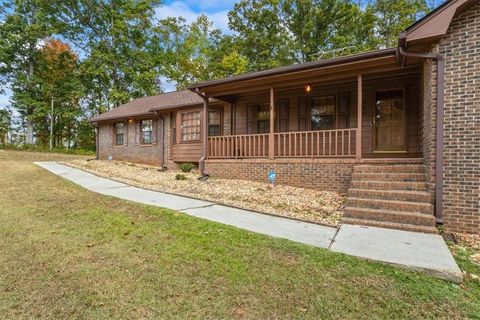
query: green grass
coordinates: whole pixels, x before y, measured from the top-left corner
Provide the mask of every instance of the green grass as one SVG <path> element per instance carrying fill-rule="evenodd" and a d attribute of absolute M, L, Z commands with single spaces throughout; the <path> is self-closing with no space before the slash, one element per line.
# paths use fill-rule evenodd
<path fill-rule="evenodd" d="M 55 160 L 66 156 L 0 151 L 0 318 L 14 319 L 21 318 L 89 319 L 186 318 L 273 318 L 290 319 L 294 318 L 331 319 L 360 318 L 480 318 L 479 282 L 470 278 L 460 286 L 423 275 L 279 239 L 272 238 L 191 217 L 169 210 L 145 206 L 89 192 L 31 164 L 31 160 Z M 471 263 L 467 252 L 459 258 L 461 266 L 473 273 L 480 274 L 479 268 Z"/>

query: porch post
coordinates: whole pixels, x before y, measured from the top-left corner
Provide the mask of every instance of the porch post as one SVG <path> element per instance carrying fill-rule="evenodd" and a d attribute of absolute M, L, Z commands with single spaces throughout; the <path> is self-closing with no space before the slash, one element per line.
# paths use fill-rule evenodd
<path fill-rule="evenodd" d="M 362 118 L 363 90 L 362 75 L 358 75 L 357 78 L 357 120 L 356 143 L 356 158 L 357 160 L 361 160 L 362 156 Z"/>
<path fill-rule="evenodd" d="M 201 130 L 202 150 L 202 158 L 206 160 L 208 153 L 208 106 L 209 100 L 208 96 L 204 95 L 204 101 L 201 119 Z"/>
<path fill-rule="evenodd" d="M 274 91 L 273 86 L 271 89 L 270 87 L 270 122 L 269 143 L 269 159 L 274 159 L 274 155 L 275 151 L 274 146 L 275 142 L 274 141 L 274 132 L 275 124 L 274 120 L 275 114 Z"/>

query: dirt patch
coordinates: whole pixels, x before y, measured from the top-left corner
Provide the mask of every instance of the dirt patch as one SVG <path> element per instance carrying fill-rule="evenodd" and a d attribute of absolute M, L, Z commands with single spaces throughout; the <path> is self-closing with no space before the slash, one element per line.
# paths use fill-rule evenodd
<path fill-rule="evenodd" d="M 480 251 L 480 235 L 468 234 L 456 233 L 454 234 L 455 240 L 456 242 L 460 243 L 465 244 L 472 248 L 472 249 Z"/>
<path fill-rule="evenodd" d="M 136 186 L 154 190 L 178 194 L 247 209 L 288 217 L 335 226 L 340 225 L 345 196 L 339 193 L 278 185 L 272 188 L 269 184 L 249 181 L 211 178 L 204 182 L 198 180 L 199 172 L 182 173 L 186 176 L 186 180 L 176 180 L 175 177 L 180 171 L 171 171 L 159 172 L 157 167 L 136 164 L 118 161 L 104 161 L 100 160 L 90 161 L 80 159 L 63 162 L 63 163 L 101 176 L 110 178 Z"/>

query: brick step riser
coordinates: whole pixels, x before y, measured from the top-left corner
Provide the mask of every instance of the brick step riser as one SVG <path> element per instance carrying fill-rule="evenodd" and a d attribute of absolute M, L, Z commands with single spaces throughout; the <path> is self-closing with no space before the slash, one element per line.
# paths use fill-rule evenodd
<path fill-rule="evenodd" d="M 386 210 L 395 211 L 409 212 L 420 213 L 424 214 L 433 215 L 433 207 L 430 203 L 426 203 L 404 202 L 400 204 L 395 202 L 391 202 L 374 199 L 349 198 L 346 203 L 346 206 L 350 207 L 354 207 L 370 209 Z"/>
<path fill-rule="evenodd" d="M 423 166 L 418 166 L 414 165 L 406 166 L 399 165 L 397 166 L 376 166 L 372 165 L 374 166 L 355 166 L 354 168 L 354 172 L 357 173 L 418 173 L 423 174 L 424 170 Z"/>
<path fill-rule="evenodd" d="M 354 181 L 352 180 L 351 185 L 353 188 L 360 189 L 389 190 L 388 191 L 402 190 L 415 191 L 427 191 L 426 184 L 422 182 L 402 182 L 380 181 Z"/>
<path fill-rule="evenodd" d="M 432 195 L 418 192 L 411 192 L 405 191 L 391 192 L 380 190 L 358 189 L 350 189 L 348 193 L 348 197 L 360 198 L 369 199 L 390 200 L 405 201 L 416 202 L 431 203 L 432 199 Z"/>
<path fill-rule="evenodd" d="M 421 214 L 405 214 L 401 212 L 380 212 L 372 210 L 361 210 L 366 208 L 352 208 L 348 207 L 344 213 L 344 218 L 349 218 L 369 220 L 378 221 L 416 225 L 421 226 L 435 226 L 436 221 L 433 215 Z"/>
<path fill-rule="evenodd" d="M 411 182 L 425 182 L 425 175 L 418 173 L 354 173 L 352 176 L 352 180 L 357 181 L 390 181 Z"/>
<path fill-rule="evenodd" d="M 434 227 L 425 227 L 413 225 L 401 224 L 377 221 L 372 221 L 357 219 L 353 219 L 348 218 L 344 219 L 344 223 L 369 226 L 375 227 L 392 229 L 408 231 L 428 233 L 431 234 L 438 234 L 438 230 Z"/>

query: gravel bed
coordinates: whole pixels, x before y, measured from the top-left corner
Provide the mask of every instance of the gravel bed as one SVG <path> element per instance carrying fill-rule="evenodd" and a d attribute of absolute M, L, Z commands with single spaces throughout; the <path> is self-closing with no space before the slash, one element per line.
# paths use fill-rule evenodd
<path fill-rule="evenodd" d="M 197 170 L 189 173 L 181 173 L 186 176 L 187 180 L 176 180 L 175 175 L 182 172 L 171 170 L 160 172 L 157 167 L 118 161 L 90 160 L 79 159 L 61 162 L 67 165 L 132 185 L 158 191 L 178 194 L 237 207 L 333 226 L 338 226 L 341 221 L 345 195 L 336 192 L 324 191 L 278 185 L 274 187 L 267 183 L 249 181 L 211 178 L 206 181 L 198 181 L 199 174 Z"/>

